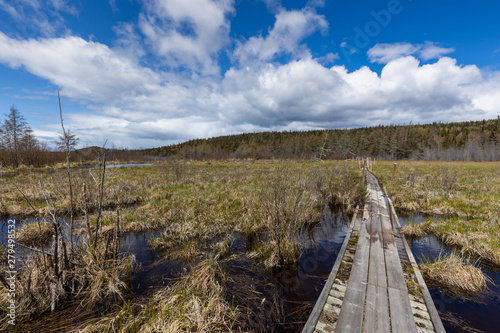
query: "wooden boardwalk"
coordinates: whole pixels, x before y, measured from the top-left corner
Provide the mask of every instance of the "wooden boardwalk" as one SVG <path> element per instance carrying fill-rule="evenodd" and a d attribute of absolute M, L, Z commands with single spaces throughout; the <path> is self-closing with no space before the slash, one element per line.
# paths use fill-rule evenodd
<path fill-rule="evenodd" d="M 382 191 L 375 177 L 371 173 L 366 172 L 367 185 L 370 196 L 362 210 L 357 209 L 345 240 L 332 271 L 318 300 L 302 332 L 396 332 L 400 333 L 413 332 L 445 332 L 444 328 L 417 265 L 405 239 L 399 235 L 399 223 L 391 202 Z"/>

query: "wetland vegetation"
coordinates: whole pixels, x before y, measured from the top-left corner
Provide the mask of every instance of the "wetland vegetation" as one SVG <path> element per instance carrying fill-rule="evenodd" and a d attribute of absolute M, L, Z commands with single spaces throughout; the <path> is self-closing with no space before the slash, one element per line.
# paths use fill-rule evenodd
<path fill-rule="evenodd" d="M 21 216 L 32 221 L 19 228 L 18 242 L 40 249 L 27 255 L 18 279 L 21 322 L 32 322 L 34 326 L 20 325 L 19 330 L 34 329 L 38 317 L 62 310 L 66 303 L 77 304 L 76 311 L 92 314 L 79 328 L 89 332 L 121 331 L 126 332 L 233 330 L 292 330 L 306 320 L 312 302 L 287 303 L 276 276 L 295 269 L 304 250 L 304 244 L 299 236 L 302 231 L 319 223 L 326 209 L 350 212 L 356 203 L 363 200 L 364 187 L 360 185 L 361 173 L 356 163 L 330 162 L 240 160 L 200 162 L 185 160 L 167 161 L 149 166 L 107 169 L 72 169 L 73 201 L 69 200 L 68 179 L 65 170 L 55 168 L 50 172 L 28 169 L 16 175 L 2 178 L 2 215 L 7 216 Z M 130 279 L 139 268 L 133 256 L 118 251 L 121 234 L 158 230 L 147 245 L 163 260 L 181 260 L 183 268 L 171 282 L 151 289 L 147 298 L 134 298 L 130 290 Z M 63 231 L 58 234 L 60 245 L 54 247 L 54 238 L 50 233 L 54 217 Z M 72 209 L 76 218 L 70 238 L 69 216 Z M 45 229 L 49 230 L 47 237 L 37 237 Z M 60 253 L 57 263 L 53 258 L 59 249 Z M 7 301 L 3 287 L 1 302 Z M 238 248 L 236 238 L 245 245 Z M 36 239 L 42 243 L 32 243 Z"/>
<path fill-rule="evenodd" d="M 412 227 L 408 226 L 402 231 L 412 236 L 421 237 L 427 235 L 433 235 L 445 244 L 463 254 L 479 260 L 485 264 L 500 265 L 500 240 L 497 236 L 500 231 L 500 175 L 498 171 L 500 167 L 500 162 L 428 162 L 402 161 L 397 163 L 397 169 L 392 191 L 394 204 L 399 211 L 408 213 L 419 212 L 433 215 L 438 217 Z M 387 187 L 391 183 L 393 163 L 381 162 L 374 165 L 374 172 Z"/>
<path fill-rule="evenodd" d="M 144 151 L 117 150 L 92 147 L 71 151 L 77 138 L 63 127 L 62 146 L 66 152 L 48 151 L 36 138 L 20 113 L 13 107 L 8 119 L 19 119 L 21 137 L 7 121 L 1 129 L 0 163 L 0 217 L 16 219 L 16 241 L 19 246 L 19 272 L 16 283 L 17 331 L 151 332 L 204 331 L 260 331 L 293 332 L 302 327 L 322 286 L 313 282 L 311 296 L 296 284 L 324 280 L 330 270 L 322 262 L 330 263 L 335 242 L 305 237 L 319 232 L 329 239 L 342 238 L 342 221 L 338 230 L 327 223 L 352 213 L 354 206 L 366 197 L 358 162 L 350 160 L 355 156 L 364 155 L 385 159 L 472 160 L 498 160 L 499 119 L 479 122 L 398 126 L 380 126 L 366 129 L 247 134 L 202 140 Z M 423 213 L 432 216 L 421 223 L 406 223 L 402 230 L 412 242 L 431 238 L 446 246 L 446 251 L 419 261 L 427 283 L 448 290 L 439 297 L 450 294 L 464 302 L 477 303 L 482 290 L 498 290 L 500 259 L 500 179 L 497 162 L 423 162 L 406 160 L 399 163 L 393 185 L 391 179 L 393 163 L 376 161 L 372 171 L 391 191 L 396 210 L 403 214 Z M 7 329 L 7 282 L 1 274 L 0 329 Z M 168 157 L 140 167 L 129 164 L 106 168 L 105 156 L 115 162 L 152 162 L 143 156 L 145 152 Z M 145 238 L 137 246 L 147 247 L 149 262 L 135 256 L 140 252 L 126 247 L 132 236 Z M 162 280 L 146 278 L 166 270 L 168 278 Z M 7 249 L 2 242 L 0 249 L 4 266 Z M 496 311 L 491 305 L 484 313 Z M 324 160 L 335 158 L 348 159 L 344 161 Z"/>

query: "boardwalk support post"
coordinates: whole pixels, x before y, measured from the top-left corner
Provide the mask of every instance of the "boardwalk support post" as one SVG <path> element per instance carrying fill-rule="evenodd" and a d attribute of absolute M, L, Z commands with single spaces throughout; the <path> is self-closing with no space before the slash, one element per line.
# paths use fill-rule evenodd
<path fill-rule="evenodd" d="M 395 175 L 397 163 L 394 163 L 393 171 L 391 179 L 390 189 L 389 192 L 389 196 L 392 196 L 392 191 L 393 183 Z"/>

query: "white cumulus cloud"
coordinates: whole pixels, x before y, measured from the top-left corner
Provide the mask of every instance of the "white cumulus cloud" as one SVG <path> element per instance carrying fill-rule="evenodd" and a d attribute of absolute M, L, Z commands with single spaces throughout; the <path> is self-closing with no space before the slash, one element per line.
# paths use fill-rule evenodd
<path fill-rule="evenodd" d="M 433 59 L 438 59 L 455 51 L 455 49 L 442 47 L 434 43 L 428 41 L 423 44 L 397 43 L 383 43 L 377 44 L 367 51 L 368 56 L 371 62 L 374 62 L 382 64 L 386 64 L 391 61 L 400 57 L 411 55 L 416 55 L 421 59 L 425 61 Z"/>
<path fill-rule="evenodd" d="M 318 15 L 314 10 L 308 8 L 301 10 L 294 10 L 288 11 L 283 9 L 277 14 L 275 23 L 266 36 L 260 36 L 252 37 L 246 41 L 241 42 L 237 42 L 237 46 L 233 56 L 239 61 L 242 66 L 247 65 L 271 61 L 277 56 L 286 54 L 291 55 L 296 58 L 303 58 L 309 56 L 309 49 L 304 45 L 300 45 L 303 39 L 318 30 L 325 32 L 328 27 L 328 23 L 322 15 Z"/>
<path fill-rule="evenodd" d="M 159 146 L 196 138 L 254 131 L 279 130 L 302 130 L 332 126 L 337 128 L 418 122 L 475 120 L 497 117 L 500 103 L 500 72 L 480 70 L 476 65 L 463 66 L 447 55 L 454 51 L 435 43 L 413 44 L 406 43 L 378 44 L 368 51 L 369 60 L 383 64 L 380 74 L 365 66 L 353 71 L 341 65 L 327 67 L 339 57 L 333 53 L 314 59 L 303 39 L 318 31 L 325 32 L 329 23 L 310 6 L 300 10 L 277 9 L 275 23 L 266 34 L 236 42 L 231 57 L 236 63 L 222 75 L 218 75 L 217 52 L 230 50 L 229 18 L 233 10 L 233 2 L 228 0 L 145 0 L 145 7 L 136 23 L 123 23 L 114 27 L 117 37 L 114 47 L 69 35 L 61 37 L 15 38 L 0 32 L 0 63 L 14 69 L 21 69 L 48 81 L 61 89 L 62 97 L 81 104 L 86 113 L 65 112 L 65 125 L 80 136 L 83 144 L 101 144 L 108 138 L 110 145 L 133 148 Z M 56 136 L 56 124 L 33 129 L 48 139 Z M 151 56 L 148 47 L 159 57 L 159 64 L 142 60 Z M 178 75 L 179 68 L 188 68 L 194 75 Z M 275 58 L 289 55 L 290 61 L 281 64 Z M 430 64 L 425 62 L 431 59 L 438 59 Z"/>
<path fill-rule="evenodd" d="M 233 0 L 145 0 L 145 12 L 140 16 L 139 26 L 142 32 L 147 38 L 154 53 L 163 59 L 163 63 L 173 68 L 184 66 L 195 72 L 209 75 L 218 74 L 218 65 L 215 58 L 217 54 L 229 41 L 230 22 L 228 16 L 234 11 Z"/>
<path fill-rule="evenodd" d="M 71 37 L 20 40 L 11 38 L 0 32 L 0 62 L 4 63 L 13 68 L 23 68 L 33 74 L 50 81 L 61 88 L 65 95 L 74 98 L 84 100 L 90 100 L 94 102 L 108 102 L 125 101 L 134 96 L 145 95 L 151 84 L 158 84 L 159 79 L 156 73 L 149 69 L 141 67 L 128 58 L 115 52 L 107 46 L 103 44 L 86 41 L 78 37 Z"/>

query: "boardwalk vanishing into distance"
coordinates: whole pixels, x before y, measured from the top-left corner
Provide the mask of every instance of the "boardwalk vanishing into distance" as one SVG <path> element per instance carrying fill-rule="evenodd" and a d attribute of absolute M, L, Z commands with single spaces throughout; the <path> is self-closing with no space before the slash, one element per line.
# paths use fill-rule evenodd
<path fill-rule="evenodd" d="M 413 256 L 404 238 L 399 233 L 399 221 L 390 200 L 383 192 L 376 178 L 369 172 L 365 170 L 369 197 L 363 209 L 357 209 L 333 269 L 302 332 L 306 333 L 313 332 L 395 332 L 399 333 L 416 332 L 446 332 Z"/>

